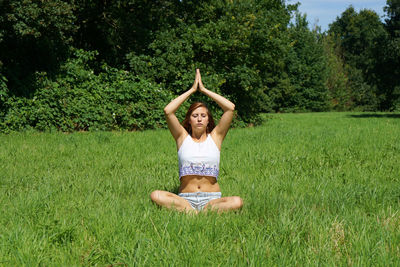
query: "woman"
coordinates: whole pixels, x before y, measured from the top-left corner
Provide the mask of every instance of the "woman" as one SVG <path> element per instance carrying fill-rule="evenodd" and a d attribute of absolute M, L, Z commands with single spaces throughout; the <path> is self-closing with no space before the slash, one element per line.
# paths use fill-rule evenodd
<path fill-rule="evenodd" d="M 235 105 L 227 99 L 205 88 L 201 80 L 200 71 L 197 69 L 194 83 L 192 88 L 170 102 L 164 109 L 164 111 L 169 129 L 176 142 L 178 151 L 180 180 L 179 196 L 170 192 L 157 190 L 151 193 L 151 199 L 156 203 L 161 206 L 187 212 L 198 212 L 204 209 L 208 209 L 222 211 L 238 209 L 242 207 L 243 203 L 242 199 L 236 196 L 228 197 L 221 197 L 220 188 L 217 181 L 219 170 L 219 164 L 221 145 L 229 129 L 234 113 Z M 224 111 L 219 123 L 215 126 L 212 116 L 204 103 L 196 103 L 192 104 L 187 113 L 182 127 L 174 113 L 185 100 L 197 90 L 213 99 Z"/>

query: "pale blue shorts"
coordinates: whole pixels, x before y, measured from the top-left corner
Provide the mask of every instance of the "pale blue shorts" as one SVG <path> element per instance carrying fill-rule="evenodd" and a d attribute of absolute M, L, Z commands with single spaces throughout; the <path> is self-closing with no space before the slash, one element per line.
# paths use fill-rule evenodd
<path fill-rule="evenodd" d="M 206 204 L 211 200 L 221 198 L 222 195 L 221 192 L 196 192 L 192 193 L 179 193 L 178 195 L 183 198 L 187 200 L 193 208 L 194 209 L 199 211 L 203 209 Z"/>

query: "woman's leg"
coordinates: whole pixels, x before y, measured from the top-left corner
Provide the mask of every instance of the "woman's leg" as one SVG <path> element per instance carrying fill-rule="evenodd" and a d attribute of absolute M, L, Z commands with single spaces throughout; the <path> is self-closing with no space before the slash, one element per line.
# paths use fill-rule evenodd
<path fill-rule="evenodd" d="M 216 199 L 214 199 L 210 201 L 205 205 L 204 210 L 211 209 L 209 210 L 224 211 L 240 209 L 243 205 L 243 201 L 240 197 L 236 196 L 233 196 L 229 197 L 224 197 Z"/>
<path fill-rule="evenodd" d="M 192 212 L 196 212 L 196 210 L 190 205 L 188 201 L 181 197 L 177 195 L 170 192 L 158 190 L 152 192 L 150 196 L 153 202 L 154 202 L 160 206 L 165 207 L 171 209 L 175 209 L 179 211 Z"/>

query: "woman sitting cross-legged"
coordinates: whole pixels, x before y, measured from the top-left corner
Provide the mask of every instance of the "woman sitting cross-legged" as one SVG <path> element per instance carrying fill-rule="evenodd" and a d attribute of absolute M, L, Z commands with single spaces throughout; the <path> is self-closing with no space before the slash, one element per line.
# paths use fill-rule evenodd
<path fill-rule="evenodd" d="M 196 69 L 196 77 L 192 88 L 170 102 L 164 109 L 167 122 L 170 131 L 176 142 L 178 152 L 180 184 L 178 195 L 165 191 L 156 190 L 151 193 L 151 199 L 157 204 L 161 206 L 187 212 L 198 212 L 204 209 L 208 209 L 220 211 L 234 210 L 242 207 L 243 201 L 239 196 L 221 197 L 220 187 L 217 181 L 219 172 L 220 152 L 222 143 L 229 129 L 234 113 L 235 105 L 227 99 L 205 88 L 201 80 L 200 70 Z M 211 98 L 222 108 L 224 112 L 218 124 L 215 124 L 212 116 L 205 104 L 198 102 L 192 104 L 187 112 L 182 126 L 174 113 L 185 100 L 197 90 Z"/>

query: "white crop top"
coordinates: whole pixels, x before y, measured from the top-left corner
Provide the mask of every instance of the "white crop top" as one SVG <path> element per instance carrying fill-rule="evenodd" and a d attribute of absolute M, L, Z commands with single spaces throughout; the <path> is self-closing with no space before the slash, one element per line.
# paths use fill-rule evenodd
<path fill-rule="evenodd" d="M 211 176 L 217 178 L 219 173 L 220 151 L 210 135 L 208 135 L 205 141 L 198 143 L 193 141 L 192 137 L 189 134 L 184 140 L 181 146 L 178 151 L 179 167 L 179 177 L 188 175 L 192 175 Z"/>

